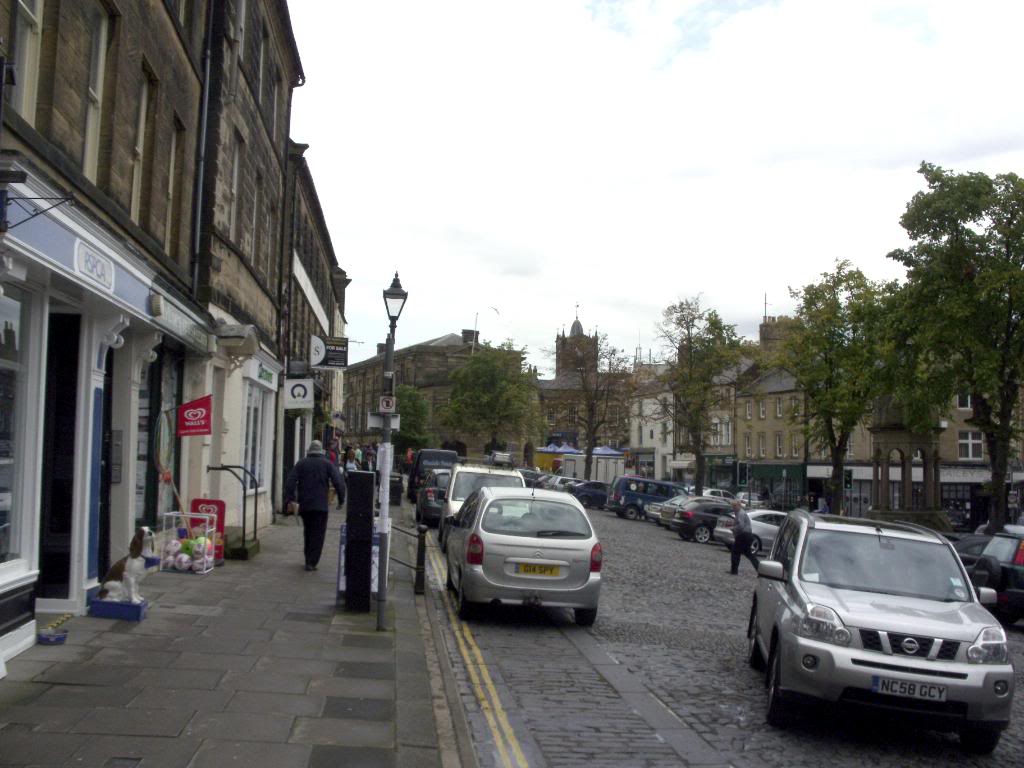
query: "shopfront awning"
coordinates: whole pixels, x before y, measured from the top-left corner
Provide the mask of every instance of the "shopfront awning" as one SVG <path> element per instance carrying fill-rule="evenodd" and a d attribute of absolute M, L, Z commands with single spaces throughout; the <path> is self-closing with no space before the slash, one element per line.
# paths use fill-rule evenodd
<path fill-rule="evenodd" d="M 805 476 L 805 465 L 801 464 L 769 464 L 751 463 L 749 466 L 749 475 L 752 479 L 763 480 L 773 480 L 802 481 Z"/>

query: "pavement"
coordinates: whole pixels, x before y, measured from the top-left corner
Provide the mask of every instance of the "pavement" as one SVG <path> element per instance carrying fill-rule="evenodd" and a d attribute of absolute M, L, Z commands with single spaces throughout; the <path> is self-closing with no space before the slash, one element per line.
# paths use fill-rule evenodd
<path fill-rule="evenodd" d="M 449 768 L 475 764 L 461 708 L 449 708 L 444 686 L 453 687 L 446 653 L 438 654 L 434 642 L 440 635 L 422 596 L 414 596 L 412 571 L 392 563 L 386 608 L 386 631 L 376 631 L 376 602 L 369 613 L 350 613 L 336 605 L 338 534 L 343 515 L 332 513 L 323 557 L 316 572 L 303 571 L 302 531 L 296 518 L 284 518 L 259 532 L 261 552 L 251 561 L 228 561 L 208 574 L 150 573 L 141 584 L 141 593 L 150 603 L 147 617 L 139 622 L 76 616 L 61 626 L 70 630 L 65 645 L 37 646 L 8 662 L 8 676 L 0 682 L 0 766 L 66 766 L 108 768 L 198 768 L 230 766 L 289 768 L 356 766 L 360 768 Z M 415 539 L 395 533 L 391 554 L 413 563 Z"/>

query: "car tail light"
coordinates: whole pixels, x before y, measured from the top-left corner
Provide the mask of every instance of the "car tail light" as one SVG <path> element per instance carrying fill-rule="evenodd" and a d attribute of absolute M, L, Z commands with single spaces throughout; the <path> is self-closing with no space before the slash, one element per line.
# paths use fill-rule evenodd
<path fill-rule="evenodd" d="M 434 489 L 427 489 L 426 492 L 426 496 L 427 500 L 433 502 L 434 500 L 435 494 Z"/>
<path fill-rule="evenodd" d="M 484 544 L 481 538 L 476 533 L 472 533 L 468 539 L 466 551 L 466 561 L 468 565 L 483 565 Z"/>
<path fill-rule="evenodd" d="M 595 543 L 591 551 L 590 560 L 590 573 L 597 573 L 601 571 L 603 560 L 603 552 L 601 544 L 599 543 Z"/>
<path fill-rule="evenodd" d="M 1019 545 L 1017 552 L 1012 563 L 1016 566 L 1024 566 L 1024 540 L 1022 540 Z"/>
<path fill-rule="evenodd" d="M 676 513 L 676 517 L 679 519 L 691 519 L 693 516 L 693 512 L 689 510 L 682 510 Z"/>

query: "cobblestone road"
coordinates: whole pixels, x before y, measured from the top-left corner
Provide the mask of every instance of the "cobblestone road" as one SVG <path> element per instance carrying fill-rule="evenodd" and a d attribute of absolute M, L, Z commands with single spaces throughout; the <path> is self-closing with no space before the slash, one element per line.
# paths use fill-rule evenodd
<path fill-rule="evenodd" d="M 690 543 L 650 523 L 625 521 L 601 510 L 590 513 L 605 550 L 604 582 L 598 621 L 589 631 L 575 628 L 567 611 L 488 610 L 468 623 L 529 766 L 613 768 L 699 765 L 770 766 L 873 765 L 896 766 L 1024 766 L 1024 694 L 1017 697 L 1013 724 L 992 757 L 969 756 L 960 751 L 955 736 L 914 729 L 842 711 L 828 711 L 808 717 L 784 732 L 765 725 L 763 679 L 745 664 L 745 630 L 755 575 L 745 560 L 737 577 L 728 575 L 728 554 L 721 546 Z M 483 768 L 503 764 L 477 700 L 446 616 L 442 616 L 449 651 Z M 1024 623 L 1010 632 L 1020 692 L 1024 691 Z M 435 602 L 440 612 L 441 579 L 433 578 Z"/>

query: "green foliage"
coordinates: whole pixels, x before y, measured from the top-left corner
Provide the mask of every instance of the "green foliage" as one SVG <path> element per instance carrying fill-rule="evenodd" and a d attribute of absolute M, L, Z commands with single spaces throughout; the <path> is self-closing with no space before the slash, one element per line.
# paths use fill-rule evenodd
<path fill-rule="evenodd" d="M 703 483 L 704 457 L 712 433 L 714 412 L 727 406 L 731 399 L 741 360 L 744 356 L 744 346 L 737 336 L 734 325 L 726 324 L 715 310 L 703 308 L 699 296 L 672 304 L 664 310 L 660 333 L 670 361 L 661 379 L 672 395 L 671 400 L 662 403 L 660 416 L 673 422 L 678 446 L 696 456 L 696 480 L 699 487 Z"/>
<path fill-rule="evenodd" d="M 477 348 L 466 364 L 451 374 L 453 386 L 449 402 L 440 415 L 442 423 L 451 430 L 463 434 L 486 435 L 491 443 L 503 443 L 521 436 L 534 437 L 540 432 L 540 415 L 533 377 L 523 366 L 523 352 L 514 348 L 510 341 L 495 347 L 485 344 Z"/>
<path fill-rule="evenodd" d="M 907 267 L 907 278 L 892 325 L 894 358 L 904 378 L 904 399 L 912 396 L 935 407 L 946 408 L 955 393 L 970 393 L 973 411 L 970 423 L 983 432 L 995 487 L 1002 489 L 1015 428 L 1015 411 L 1024 374 L 1024 180 L 1012 173 L 990 177 L 981 173 L 957 174 L 924 162 L 920 169 L 929 189 L 914 195 L 900 221 L 914 243 L 909 248 L 895 250 L 888 255 Z M 1005 497 L 1001 491 L 992 495 L 995 505 L 989 527 L 998 530 L 1005 521 Z"/>
<path fill-rule="evenodd" d="M 415 450 L 429 446 L 432 442 L 428 427 L 428 408 L 426 400 L 418 390 L 408 385 L 399 385 L 396 390 L 397 410 L 401 415 L 401 429 L 393 434 L 393 443 L 397 456 L 411 447 Z"/>

